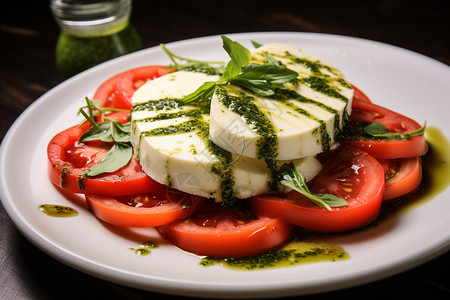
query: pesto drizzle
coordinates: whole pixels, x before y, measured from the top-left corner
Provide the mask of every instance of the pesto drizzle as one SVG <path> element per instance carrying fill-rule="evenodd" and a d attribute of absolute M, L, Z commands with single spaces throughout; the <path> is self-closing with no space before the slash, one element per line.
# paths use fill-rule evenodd
<path fill-rule="evenodd" d="M 277 177 L 279 167 L 276 158 L 278 154 L 278 139 L 273 124 L 268 118 L 257 106 L 253 101 L 253 97 L 248 95 L 244 95 L 241 97 L 230 95 L 223 86 L 218 86 L 216 89 L 216 94 L 220 102 L 228 109 L 241 116 L 249 127 L 253 129 L 259 136 L 257 143 L 257 159 L 263 159 L 271 173 L 272 180 L 268 183 L 270 191 L 277 191 L 279 179 Z"/>

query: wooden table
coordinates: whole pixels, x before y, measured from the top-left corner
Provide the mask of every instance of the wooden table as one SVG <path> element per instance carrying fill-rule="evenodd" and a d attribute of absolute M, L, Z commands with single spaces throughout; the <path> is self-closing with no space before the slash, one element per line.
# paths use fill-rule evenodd
<path fill-rule="evenodd" d="M 289 31 L 330 33 L 371 39 L 403 47 L 429 56 L 446 64 L 450 64 L 450 37 L 447 18 L 450 14 L 448 2 L 444 0 L 412 1 L 274 1 L 263 4 L 258 1 L 221 1 L 222 5 L 212 4 L 208 1 L 184 1 L 175 5 L 173 1 L 162 1 L 158 4 L 151 4 L 155 1 L 135 0 L 132 21 L 142 36 L 145 47 L 194 37 L 227 33 L 261 31 Z M 12 123 L 37 98 L 64 80 L 57 72 L 54 62 L 54 48 L 59 30 L 51 15 L 48 4 L 42 1 L 31 1 L 25 6 L 16 0 L 2 1 L 0 13 L 0 137 L 1 140 Z M 16 230 L 2 206 L 0 206 L 0 299 L 42 299 L 77 298 L 101 296 L 105 299 L 151 299 L 168 298 L 168 296 L 134 289 L 107 282 L 77 271 L 61 263 L 39 250 Z M 307 296 L 306 299 L 326 299 L 337 296 L 348 297 L 380 298 L 386 296 L 406 298 L 448 299 L 450 295 L 450 255 L 447 253 L 423 265 L 398 275 L 382 280 L 353 288 L 323 294 Z"/>

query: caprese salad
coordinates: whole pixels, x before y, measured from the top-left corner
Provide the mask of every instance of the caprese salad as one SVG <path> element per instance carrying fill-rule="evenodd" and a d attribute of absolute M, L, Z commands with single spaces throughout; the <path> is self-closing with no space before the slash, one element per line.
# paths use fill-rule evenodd
<path fill-rule="evenodd" d="M 347 81 L 341 72 L 321 58 L 291 45 L 254 43 L 253 51 L 222 35 L 223 47 L 230 57 L 228 63 L 196 61 L 175 55 L 162 45 L 173 62 L 172 66 L 151 65 L 127 70 L 106 80 L 79 111 L 85 121 L 60 132 L 48 143 L 49 177 L 54 185 L 70 193 L 84 194 L 89 208 L 98 219 L 118 226 L 155 227 L 163 237 L 181 249 L 201 255 L 221 257 L 241 257 L 262 253 L 279 246 L 288 239 L 294 228 L 325 232 L 342 232 L 364 226 L 376 218 L 383 201 L 401 197 L 417 190 L 422 178 L 421 157 L 427 150 L 423 126 L 405 116 L 375 104 L 361 91 Z"/>

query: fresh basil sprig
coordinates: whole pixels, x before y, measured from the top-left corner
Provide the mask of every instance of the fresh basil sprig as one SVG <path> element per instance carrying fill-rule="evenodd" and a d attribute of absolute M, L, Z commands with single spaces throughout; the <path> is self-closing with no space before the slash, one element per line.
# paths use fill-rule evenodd
<path fill-rule="evenodd" d="M 197 90 L 180 100 L 185 104 L 196 101 L 209 103 L 214 92 L 215 88 L 218 84 L 232 83 L 250 90 L 259 95 L 266 96 L 274 95 L 276 89 L 288 89 L 287 83 L 298 77 L 298 73 L 285 67 L 277 60 L 265 53 L 266 62 L 263 64 L 250 63 L 251 59 L 251 54 L 249 50 L 237 42 L 230 39 L 222 34 L 223 47 L 231 59 L 227 64 L 221 76 L 217 82 L 208 82 L 199 87 Z M 171 59 L 175 62 L 174 58 L 181 58 L 171 54 Z M 165 48 L 164 48 L 167 53 L 171 53 Z"/>
<path fill-rule="evenodd" d="M 288 163 L 284 163 L 280 168 L 280 174 L 282 177 L 280 183 L 300 193 L 309 199 L 315 204 L 328 210 L 331 210 L 331 207 L 336 207 L 347 206 L 348 204 L 345 200 L 341 198 L 331 194 L 313 194 L 309 189 L 307 185 L 305 177 L 300 173 L 292 162 Z"/>
<path fill-rule="evenodd" d="M 260 64 L 250 63 L 250 51 L 243 46 L 225 36 L 221 36 L 223 41 L 223 46 L 232 60 L 227 65 L 219 83 L 228 82 L 236 84 L 247 88 L 260 95 L 265 96 L 273 95 L 276 88 L 281 89 L 287 89 L 287 82 L 288 82 L 298 77 L 298 73 L 285 67 L 272 59 L 267 60 L 267 55 L 265 64 Z"/>
<path fill-rule="evenodd" d="M 424 125 L 424 126 L 414 131 L 405 134 L 392 132 L 388 131 L 385 126 L 381 123 L 377 122 L 373 122 L 365 127 L 364 130 L 365 133 L 377 138 L 386 139 L 410 139 L 416 136 L 424 135 L 426 126 L 426 121 Z"/>
<path fill-rule="evenodd" d="M 87 97 L 85 98 L 87 105 L 84 107 L 80 108 L 79 112 L 91 123 L 92 127 L 80 136 L 80 141 L 90 141 L 99 140 L 105 142 L 112 142 L 113 144 L 102 160 L 81 174 L 79 184 L 81 190 L 83 187 L 81 179 L 115 171 L 127 165 L 131 158 L 133 153 L 132 147 L 130 143 L 131 135 L 131 124 L 130 122 L 123 124 L 115 120 L 104 117 L 102 118 L 109 122 L 98 122 L 94 119 L 96 115 L 103 115 L 107 108 L 101 108 L 95 105 L 95 101 L 91 100 Z M 87 108 L 87 112 L 83 110 Z"/>

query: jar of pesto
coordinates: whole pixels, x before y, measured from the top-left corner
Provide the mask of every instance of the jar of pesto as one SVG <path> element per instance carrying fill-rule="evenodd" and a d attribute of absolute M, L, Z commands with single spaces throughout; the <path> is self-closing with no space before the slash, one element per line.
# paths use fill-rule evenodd
<path fill-rule="evenodd" d="M 51 0 L 50 5 L 53 15 L 61 30 L 56 47 L 56 63 L 59 70 L 65 77 L 70 77 L 84 70 L 113 58 L 138 50 L 142 49 L 142 42 L 136 30 L 129 22 L 131 10 L 131 0 Z"/>

